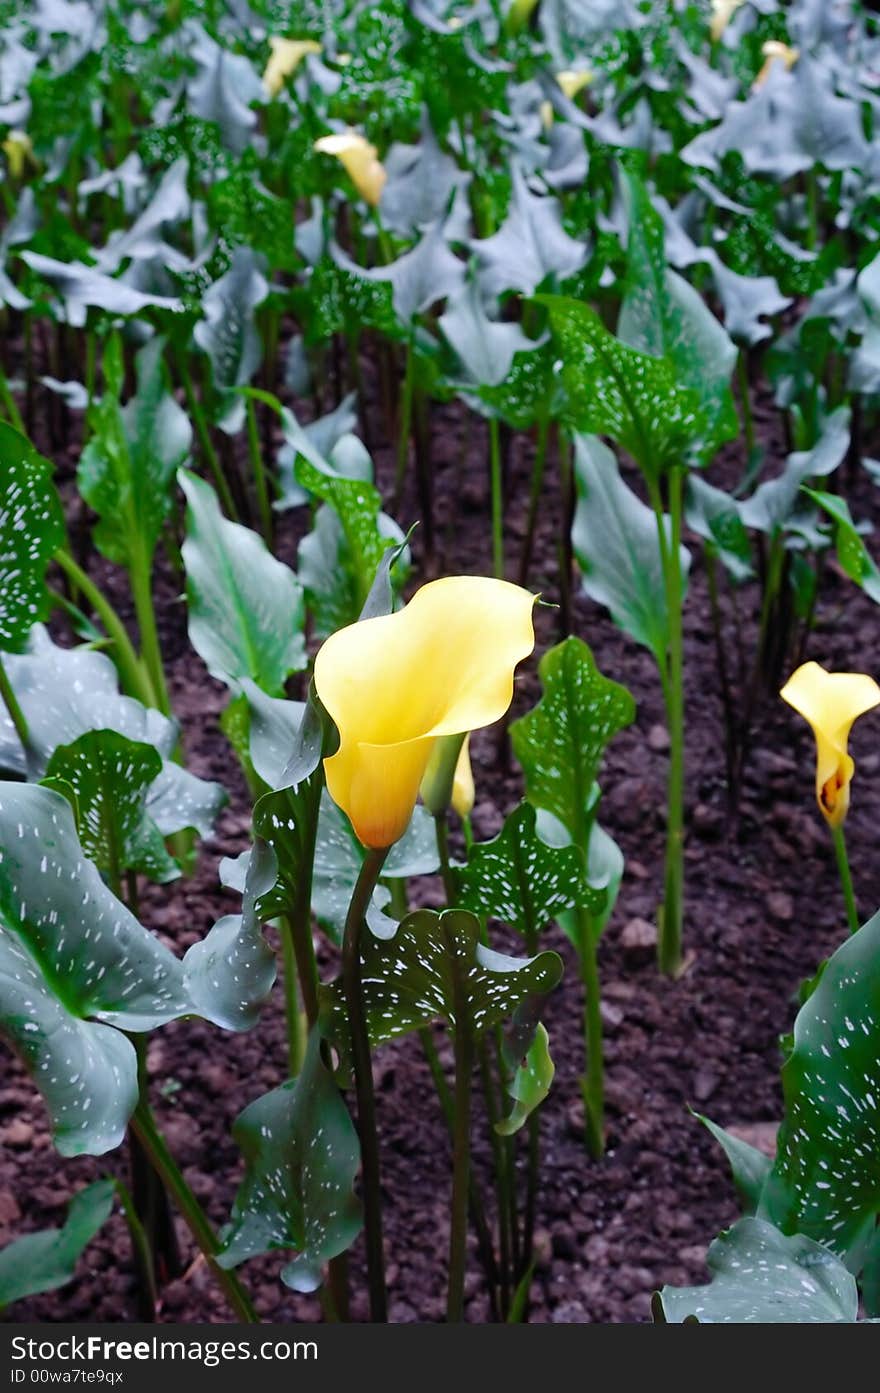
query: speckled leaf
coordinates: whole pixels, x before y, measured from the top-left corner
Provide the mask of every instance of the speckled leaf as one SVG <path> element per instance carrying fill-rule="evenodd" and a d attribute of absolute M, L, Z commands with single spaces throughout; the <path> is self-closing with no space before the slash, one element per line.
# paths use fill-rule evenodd
<path fill-rule="evenodd" d="M 257 1021 L 260 1008 L 268 997 L 276 977 L 275 955 L 262 935 L 257 905 L 260 897 L 275 884 L 277 862 L 270 848 L 258 839 L 250 855 L 244 884 L 242 913 L 222 917 L 202 941 L 189 948 L 184 959 L 184 979 L 187 991 L 200 1015 L 226 1029 L 241 1031 L 251 1028 Z"/>
<path fill-rule="evenodd" d="M 115 1181 L 103 1179 L 86 1186 L 71 1199 L 63 1226 L 28 1234 L 6 1245 L 0 1252 L 0 1310 L 23 1297 L 57 1289 L 74 1278 L 77 1263 L 82 1253 L 109 1217 L 115 1197 Z"/>
<path fill-rule="evenodd" d="M 733 1179 L 745 1214 L 755 1214 L 759 1209 L 765 1184 L 773 1164 L 771 1157 L 718 1125 L 705 1116 L 695 1114 L 723 1149 L 730 1165 Z"/>
<path fill-rule="evenodd" d="M 549 1037 L 545 1027 L 539 1022 L 527 1053 L 519 1063 L 509 1085 L 509 1092 L 513 1101 L 511 1112 L 495 1124 L 495 1129 L 501 1136 L 511 1136 L 521 1128 L 531 1114 L 543 1101 L 549 1092 L 556 1069 L 549 1052 Z"/>
<path fill-rule="evenodd" d="M 519 324 L 488 318 L 478 283 L 471 280 L 450 303 L 437 323 L 456 354 L 470 383 L 475 385 L 498 386 L 508 377 L 516 353 L 534 350 L 536 344 L 526 336 Z"/>
<path fill-rule="evenodd" d="M 177 725 L 157 711 L 119 693 L 117 668 L 105 655 L 86 648 L 66 649 L 54 645 L 41 625 L 33 627 L 26 652 L 5 658 L 6 671 L 29 726 L 30 743 L 26 758 L 5 708 L 0 705 L 0 769 L 36 780 L 43 776 L 53 751 L 59 745 L 72 743 L 87 732 L 98 728 L 116 731 L 133 741 L 153 746 L 163 758 L 162 769 L 148 790 L 145 808 L 164 838 L 190 826 L 206 837 L 227 796 L 221 785 L 200 779 L 170 759 L 177 742 Z"/>
<path fill-rule="evenodd" d="M 193 339 L 207 355 L 211 365 L 211 377 L 219 399 L 219 425 L 230 434 L 238 431 L 244 422 L 245 402 L 234 390 L 250 382 L 262 359 L 262 345 L 255 321 L 255 310 L 269 295 L 269 285 L 263 273 L 263 260 L 250 247 L 238 246 L 233 252 L 229 269 L 206 291 L 202 304 L 204 318 L 195 325 Z"/>
<path fill-rule="evenodd" d="M 587 857 L 587 880 L 601 901 L 601 907 L 589 913 L 589 928 L 593 941 L 597 942 L 607 926 L 615 907 L 624 871 L 624 857 L 616 841 L 596 820 L 595 812 L 599 794 L 598 786 L 594 785 L 588 810 L 589 822 Z M 542 840 L 555 847 L 564 847 L 572 844 L 571 835 L 560 820 L 547 810 L 538 810 L 537 831 Z M 582 953 L 581 928 L 578 916 L 572 911 L 561 911 L 558 917 L 558 923 L 578 953 Z"/>
<path fill-rule="evenodd" d="M 581 905 L 599 913 L 604 904 L 605 892 L 592 888 L 586 879 L 584 854 L 574 846 L 554 847 L 542 841 L 536 833 L 536 811 L 533 804 L 524 803 L 506 818 L 502 831 L 491 841 L 474 845 L 465 866 L 456 872 L 457 890 L 455 905 L 479 915 L 498 919 L 516 928 L 529 939 L 565 911 Z"/>
<path fill-rule="evenodd" d="M 659 664 L 664 664 L 668 639 L 668 620 L 657 524 L 654 513 L 625 483 L 614 455 L 596 436 L 578 436 L 575 441 L 575 477 L 578 500 L 572 530 L 572 542 L 585 590 L 597 603 L 607 606 L 618 627 L 651 650 Z M 680 548 L 683 577 L 687 577 L 691 556 L 685 547 Z M 667 536 L 672 536 L 669 516 L 663 517 Z"/>
<path fill-rule="evenodd" d="M 251 679 L 243 679 L 240 685 L 249 710 L 249 756 L 256 772 L 271 789 L 277 788 L 293 753 L 306 709 L 306 703 L 268 696 Z"/>
<path fill-rule="evenodd" d="M 479 920 L 465 910 L 416 910 L 402 919 L 393 938 L 381 939 L 370 933 L 362 937 L 362 972 L 370 1038 L 374 1046 L 421 1027 L 439 1018 L 455 1026 L 455 983 L 460 973 L 472 1032 L 478 1036 L 510 1016 L 525 999 L 547 993 L 557 985 L 562 973 L 562 962 L 554 952 L 545 952 L 526 960 L 496 953 L 481 944 Z M 347 1034 L 347 1013 L 339 980 L 322 988 L 328 1034 L 344 1051 Z"/>
<path fill-rule="evenodd" d="M 313 529 L 300 542 L 297 555 L 298 574 L 305 591 L 307 605 L 313 621 L 313 630 L 316 638 L 325 638 L 338 629 L 356 621 L 364 602 L 362 590 L 363 582 L 355 565 L 350 545 L 341 518 L 331 506 L 324 504 L 318 508 Z M 394 543 L 398 548 L 403 534 L 395 522 L 381 511 L 376 518 L 376 529 L 388 548 Z"/>
<path fill-rule="evenodd" d="M 96 546 L 110 560 L 127 566 L 139 552 L 151 558 L 171 505 L 170 488 L 176 469 L 183 464 L 190 449 L 192 430 L 187 416 L 168 389 L 163 363 L 164 339 L 155 337 L 142 348 L 136 358 L 137 392 L 123 409 L 109 390 L 90 413 L 91 435 L 80 456 L 76 477 L 81 495 L 99 517 L 93 535 Z"/>
<path fill-rule="evenodd" d="M 384 535 L 380 527 L 381 497 L 377 488 L 370 481 L 320 470 L 303 456 L 298 456 L 295 466 L 295 478 L 309 493 L 327 503 L 337 515 L 347 544 L 354 589 L 352 598 L 355 617 L 366 599 L 384 552 L 400 539 L 396 536 Z"/>
<path fill-rule="evenodd" d="M 306 666 L 303 630 L 305 615 L 301 588 L 294 573 L 270 553 L 256 532 L 223 517 L 212 486 L 183 469 L 177 474 L 187 499 L 187 536 L 182 549 L 186 569 L 190 640 L 213 676 L 233 687 L 238 679 L 249 677 L 271 696 L 279 694 L 288 675 Z"/>
<path fill-rule="evenodd" d="M 590 650 L 583 641 L 571 635 L 544 655 L 538 667 L 544 695 L 530 713 L 511 724 L 510 730 L 514 751 L 524 771 L 528 801 L 538 808 L 545 809 L 560 820 L 578 847 L 586 850 L 588 818 L 593 789 L 605 747 L 617 732 L 633 722 L 636 706 L 628 690 L 600 674 Z"/>
<path fill-rule="evenodd" d="M 654 1300 L 654 1317 L 661 1322 L 680 1323 L 690 1319 L 703 1323 L 836 1323 L 857 1321 L 858 1297 L 854 1278 L 830 1251 L 801 1234 L 787 1237 L 764 1220 L 746 1216 L 712 1243 L 707 1261 L 713 1276 L 710 1285 L 687 1288 L 664 1287 Z"/>
<path fill-rule="evenodd" d="M 723 442 L 738 435 L 739 425 L 730 384 L 738 350 L 695 289 L 667 267 L 663 221 L 651 202 L 643 182 L 631 172 L 625 172 L 622 184 L 629 225 L 626 292 L 617 328 L 620 339 L 631 347 L 673 364 L 679 385 L 693 389 L 699 401 L 703 432 L 697 448 L 701 462 L 708 462 Z"/>
<path fill-rule="evenodd" d="M 590 305 L 566 297 L 541 295 L 534 298 L 548 308 L 552 332 L 562 357 L 561 379 L 565 392 L 563 419 L 571 429 L 587 434 L 606 435 L 628 452 L 648 477 L 658 478 L 666 468 L 686 462 L 706 435 L 706 417 L 697 392 L 682 383 L 673 361 L 638 351 L 611 335 Z"/>
<path fill-rule="evenodd" d="M 785 1112 L 779 1135 L 776 1162 L 768 1184 L 773 1217 L 783 1228 L 804 1233 L 845 1254 L 880 1210 L 880 914 L 876 915 L 832 954 L 814 990 L 795 1018 L 793 1049 L 782 1070 Z"/>
<path fill-rule="evenodd" d="M 353 1187 L 360 1159 L 357 1133 L 331 1074 L 322 1061 L 320 1035 L 313 1030 L 300 1076 L 262 1096 L 244 1110 L 233 1125 L 233 1135 L 245 1158 L 245 1176 L 234 1203 L 232 1217 L 218 1261 L 227 1269 L 273 1250 L 295 1250 L 298 1255 L 281 1270 L 282 1281 L 296 1291 L 312 1291 L 321 1283 L 321 1265 L 349 1247 L 361 1229 L 361 1212 Z"/>
<path fill-rule="evenodd" d="M 46 781 L 64 794 L 70 788 L 82 850 L 106 876 L 118 877 L 126 870 L 139 871 L 162 884 L 179 876 L 179 864 L 167 853 L 161 832 L 147 812 L 147 793 L 162 769 L 163 760 L 155 747 L 128 739 L 114 730 L 89 731 L 71 744 L 56 747 L 47 765 Z"/>
<path fill-rule="evenodd" d="M 846 500 L 838 495 L 814 490 L 805 487 L 801 490 L 829 515 L 832 522 L 838 561 L 845 574 L 865 591 L 876 603 L 880 603 L 880 572 L 856 527 Z"/>
<path fill-rule="evenodd" d="M 741 517 L 739 501 L 721 489 L 708 483 L 699 474 L 691 474 L 688 479 L 685 506 L 686 524 L 704 540 L 707 550 L 719 557 L 733 580 L 739 584 L 753 575 L 752 551 L 748 533 Z"/>
<path fill-rule="evenodd" d="M 0 422 L 0 650 L 19 653 L 25 645 L 32 625 L 46 618 L 49 611 L 49 599 L 45 584 L 45 574 L 50 558 L 63 541 L 64 527 L 60 506 L 52 479 L 52 465 L 36 452 L 27 439 L 7 424 Z"/>
<path fill-rule="evenodd" d="M 52 1114 L 56 1144 L 63 1155 L 100 1154 L 118 1145 L 137 1100 L 136 1053 L 122 1031 L 146 1031 L 189 1012 L 192 1008 L 185 991 L 181 963 L 135 920 L 104 884 L 96 867 L 82 855 L 70 804 L 55 791 L 30 784 L 0 782 L 0 1027 L 23 1057 Z"/>

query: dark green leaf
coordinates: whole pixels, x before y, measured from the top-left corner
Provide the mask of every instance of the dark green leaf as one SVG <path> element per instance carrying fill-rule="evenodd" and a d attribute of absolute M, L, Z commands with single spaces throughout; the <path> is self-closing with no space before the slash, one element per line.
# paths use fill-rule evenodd
<path fill-rule="evenodd" d="M 723 1149 L 729 1161 L 735 1185 L 746 1214 L 756 1214 L 759 1209 L 765 1184 L 773 1164 L 771 1158 L 755 1147 L 728 1132 L 703 1115 L 695 1114 Z"/>
<path fill-rule="evenodd" d="M 500 833 L 492 841 L 475 845 L 469 855 L 467 865 L 456 871 L 456 906 L 480 915 L 497 919 L 518 929 L 529 940 L 563 911 L 582 905 L 598 913 L 604 905 L 605 892 L 592 888 L 587 881 L 584 853 L 573 846 L 558 848 L 541 841 L 536 832 L 536 809 L 531 803 L 525 803 L 508 816 Z"/>
<path fill-rule="evenodd" d="M 223 1267 L 233 1267 L 250 1258 L 278 1249 L 294 1249 L 298 1255 L 281 1271 L 282 1280 L 296 1291 L 313 1291 L 321 1282 L 321 1265 L 349 1247 L 361 1229 L 361 1214 L 353 1187 L 359 1163 L 358 1137 L 332 1076 L 322 1061 L 320 1037 L 316 1029 L 311 1035 L 301 1075 L 266 1094 L 247 1107 L 233 1125 L 233 1135 L 245 1158 L 245 1177 L 238 1192 L 219 1261 Z"/>
<path fill-rule="evenodd" d="M 686 1288 L 665 1287 L 655 1300 L 655 1318 L 677 1324 L 693 1317 L 700 1323 L 812 1323 L 853 1322 L 857 1320 L 858 1296 L 854 1279 L 831 1252 L 799 1233 L 788 1238 L 764 1220 L 749 1217 L 740 1220 L 711 1244 L 707 1261 L 713 1276 L 710 1286 Z"/>
<path fill-rule="evenodd" d="M 527 1054 L 518 1064 L 509 1085 L 513 1106 L 509 1115 L 495 1124 L 495 1129 L 501 1136 L 512 1136 L 521 1128 L 531 1114 L 543 1101 L 549 1092 L 555 1072 L 555 1068 L 549 1050 L 549 1038 L 545 1027 L 539 1022 Z"/>
<path fill-rule="evenodd" d="M 636 706 L 628 690 L 600 674 L 588 646 L 573 635 L 547 652 L 538 666 L 543 695 L 537 705 L 525 716 L 512 723 L 510 730 L 514 751 L 524 771 L 528 802 L 557 816 L 583 854 L 588 844 L 588 820 L 595 782 L 605 748 L 614 735 L 634 720 Z"/>
<path fill-rule="evenodd" d="M 63 1228 L 45 1230 L 27 1235 L 9 1244 L 0 1251 L 0 1309 L 24 1297 L 57 1289 L 73 1279 L 80 1256 L 111 1214 L 115 1193 L 115 1182 L 104 1178 L 82 1189 L 71 1199 Z"/>
<path fill-rule="evenodd" d="M 846 500 L 838 495 L 817 491 L 805 487 L 801 490 L 827 513 L 832 520 L 838 560 L 845 574 L 865 591 L 875 602 L 880 603 L 880 570 L 869 553 L 852 517 Z"/>
<path fill-rule="evenodd" d="M 19 653 L 24 648 L 32 626 L 48 617 L 50 603 L 45 583 L 45 574 L 50 558 L 64 540 L 63 517 L 52 479 L 52 465 L 37 452 L 26 438 L 4 422 L 0 422 L 0 650 Z"/>

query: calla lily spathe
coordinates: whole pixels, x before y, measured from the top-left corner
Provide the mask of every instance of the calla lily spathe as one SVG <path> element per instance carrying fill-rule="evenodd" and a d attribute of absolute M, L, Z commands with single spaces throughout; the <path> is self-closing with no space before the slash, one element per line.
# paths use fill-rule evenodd
<path fill-rule="evenodd" d="M 712 0 L 712 18 L 710 28 L 711 39 L 716 42 L 721 38 L 736 11 L 740 8 L 745 0 Z"/>
<path fill-rule="evenodd" d="M 587 69 L 579 70 L 566 70 L 560 71 L 555 74 L 557 84 L 569 100 L 574 100 L 580 92 L 593 81 L 593 73 Z"/>
<path fill-rule="evenodd" d="M 319 54 L 323 51 L 319 42 L 310 39 L 294 40 L 273 36 L 270 40 L 271 55 L 263 75 L 263 84 L 268 94 L 273 97 L 278 95 L 287 79 L 293 75 L 306 56 Z"/>
<path fill-rule="evenodd" d="M 400 612 L 355 623 L 329 637 L 317 654 L 314 673 L 318 695 L 339 730 L 340 749 L 324 761 L 328 789 L 335 802 L 348 814 L 360 842 L 371 848 L 386 848 L 401 837 L 409 823 L 431 753 L 439 737 L 457 735 L 488 725 L 502 716 L 512 700 L 514 668 L 534 649 L 533 595 L 512 583 L 481 577 L 449 577 L 424 585 Z"/>
<path fill-rule="evenodd" d="M 774 63 L 781 62 L 787 71 L 791 70 L 798 61 L 801 51 L 780 41 L 770 40 L 763 44 L 761 52 L 765 60 L 753 84 L 753 89 L 758 90 L 765 85 L 770 76 Z"/>
<path fill-rule="evenodd" d="M 832 828 L 841 827 L 847 813 L 850 799 L 850 786 L 856 766 L 847 749 L 850 730 L 856 718 L 880 704 L 880 687 L 869 675 L 856 673 L 830 673 L 815 662 L 808 662 L 797 669 L 781 692 L 781 697 L 803 716 L 813 729 L 817 746 L 816 791 L 819 808 Z"/>
<path fill-rule="evenodd" d="M 338 159 L 345 169 L 359 193 L 370 206 L 377 207 L 387 179 L 387 172 L 378 158 L 377 149 L 355 130 L 319 138 L 314 145 L 315 152 L 331 155 Z"/>

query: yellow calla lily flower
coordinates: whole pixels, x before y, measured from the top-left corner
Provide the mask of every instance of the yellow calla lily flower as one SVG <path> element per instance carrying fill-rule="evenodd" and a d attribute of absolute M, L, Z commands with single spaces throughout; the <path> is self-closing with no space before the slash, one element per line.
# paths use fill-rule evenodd
<path fill-rule="evenodd" d="M 554 109 L 552 103 L 548 100 L 543 100 L 540 105 L 539 112 L 542 126 L 545 131 L 549 131 L 552 127 L 554 122 Z"/>
<path fill-rule="evenodd" d="M 555 73 L 557 83 L 563 92 L 570 100 L 574 100 L 579 93 L 593 81 L 593 73 L 588 70 L 565 70 Z"/>
<path fill-rule="evenodd" d="M 314 146 L 315 151 L 336 157 L 343 165 L 359 193 L 373 207 L 378 205 L 388 175 L 378 157 L 376 148 L 357 132 L 351 131 L 342 134 L 330 135 L 318 139 Z"/>
<path fill-rule="evenodd" d="M 7 159 L 10 174 L 13 180 L 21 181 L 28 163 L 35 164 L 32 141 L 26 132 L 13 129 L 2 143 L 2 147 Z"/>
<path fill-rule="evenodd" d="M 815 662 L 808 662 L 797 669 L 781 692 L 782 698 L 805 718 L 813 729 L 817 746 L 816 790 L 819 807 L 831 827 L 836 828 L 842 825 L 849 807 L 850 786 L 856 766 L 847 749 L 850 730 L 855 719 L 880 704 L 880 687 L 869 675 L 856 673 L 830 673 Z"/>
<path fill-rule="evenodd" d="M 712 0 L 712 18 L 710 28 L 710 35 L 713 42 L 719 41 L 729 24 L 734 14 L 746 0 Z"/>
<path fill-rule="evenodd" d="M 782 62 L 788 72 L 792 69 L 800 57 L 800 50 L 779 41 L 770 40 L 764 43 L 761 50 L 765 61 L 753 84 L 753 90 L 757 90 L 764 86 L 770 75 L 774 63 L 778 61 Z"/>
<path fill-rule="evenodd" d="M 475 786 L 469 754 L 469 734 L 461 747 L 456 766 L 453 781 L 451 801 L 453 809 L 462 820 L 468 818 L 472 812 L 475 800 Z"/>
<path fill-rule="evenodd" d="M 305 57 L 311 54 L 321 54 L 322 46 L 316 40 L 291 40 L 272 36 L 270 40 L 271 55 L 263 75 L 263 84 L 270 96 L 277 96 L 288 78 L 293 75 Z"/>
<path fill-rule="evenodd" d="M 537 6 L 538 0 L 512 0 L 506 16 L 506 27 L 509 33 L 515 33 L 521 30 L 528 22 L 532 13 Z"/>
<path fill-rule="evenodd" d="M 502 716 L 512 700 L 514 667 L 535 647 L 532 614 L 535 597 L 520 587 L 501 580 L 467 576 L 443 578 L 421 587 L 402 611 L 346 626 L 326 640 L 316 657 L 314 675 L 318 695 L 339 730 L 340 749 L 324 761 L 328 792 L 348 816 L 361 843 L 375 849 L 389 847 L 405 833 L 431 753 L 439 737 L 463 734 L 490 724 Z"/>

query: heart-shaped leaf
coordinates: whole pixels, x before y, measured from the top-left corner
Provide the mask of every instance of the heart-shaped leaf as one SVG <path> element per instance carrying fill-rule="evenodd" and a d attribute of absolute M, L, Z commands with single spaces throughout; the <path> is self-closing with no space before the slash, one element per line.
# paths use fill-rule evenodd
<path fill-rule="evenodd" d="M 227 1269 L 272 1250 L 296 1249 L 297 1255 L 281 1272 L 282 1280 L 296 1291 L 311 1291 L 321 1284 L 321 1265 L 349 1247 L 361 1229 L 361 1213 L 353 1188 L 360 1158 L 357 1133 L 331 1074 L 321 1059 L 321 1039 L 316 1029 L 311 1035 L 300 1076 L 262 1096 L 244 1110 L 233 1125 L 233 1135 L 245 1158 L 245 1176 L 237 1195 L 218 1262 Z"/>
<path fill-rule="evenodd" d="M 338 517 L 346 543 L 353 582 L 353 599 L 358 613 L 365 600 L 384 552 L 398 541 L 398 535 L 390 536 L 380 528 L 381 496 L 373 483 L 368 480 L 346 477 L 337 473 L 319 469 L 301 455 L 295 463 L 295 479 L 312 495 L 321 499 L 332 508 Z"/>
<path fill-rule="evenodd" d="M 146 1031 L 191 1011 L 180 962 L 136 921 L 105 885 L 96 867 L 82 855 L 70 804 L 55 791 L 31 784 L 1 783 L 0 796 L 0 1028 L 22 1056 L 52 1115 L 56 1143 L 62 1155 L 100 1154 L 119 1144 L 138 1097 L 136 1052 L 122 1031 Z"/>
<path fill-rule="evenodd" d="M 233 687 L 238 679 L 250 678 L 269 695 L 279 695 L 289 674 L 306 666 L 303 632 L 305 614 L 301 588 L 294 573 L 270 553 L 257 533 L 224 517 L 211 485 L 183 469 L 177 475 L 187 499 L 187 535 L 182 550 L 186 570 L 190 640 L 213 676 Z"/>
<path fill-rule="evenodd" d="M 762 482 L 751 496 L 740 505 L 740 515 L 746 526 L 771 535 L 783 528 L 789 521 L 798 501 L 802 484 L 813 478 L 827 476 L 836 470 L 844 458 L 850 441 L 850 410 L 844 405 L 832 413 L 825 422 L 819 439 L 813 449 L 792 453 L 787 457 L 782 473 L 773 479 Z"/>
<path fill-rule="evenodd" d="M 203 319 L 196 324 L 192 337 L 209 358 L 213 383 L 220 399 L 219 425 L 229 433 L 236 433 L 242 426 L 245 409 L 244 400 L 234 390 L 250 382 L 262 359 L 262 345 L 255 321 L 255 310 L 269 295 L 269 287 L 262 269 L 262 259 L 250 247 L 240 246 L 235 248 L 228 271 L 210 286 L 202 302 Z"/>
<path fill-rule="evenodd" d="M 45 1230 L 27 1235 L 9 1244 L 0 1251 L 0 1310 L 23 1297 L 57 1289 L 73 1279 L 79 1257 L 103 1225 L 112 1211 L 116 1188 L 113 1179 L 104 1179 L 95 1182 L 78 1192 L 72 1199 L 62 1228 Z"/>
<path fill-rule="evenodd" d="M 469 1029 L 479 1036 L 512 1014 L 527 999 L 546 994 L 559 983 L 563 965 L 557 954 L 547 951 L 528 959 L 509 958 L 481 945 L 479 919 L 465 910 L 418 910 L 405 916 L 391 939 L 380 939 L 372 934 L 363 934 L 361 947 L 362 977 L 370 1041 L 374 1047 L 440 1018 L 455 1026 L 456 994 L 459 990 L 467 1004 Z M 339 980 L 321 989 L 328 1035 L 344 1051 L 347 1044 L 347 1012 Z"/>
<path fill-rule="evenodd" d="M 812 1323 L 855 1322 L 858 1317 L 858 1296 L 854 1278 L 831 1252 L 802 1234 L 787 1237 L 766 1221 L 746 1216 L 712 1243 L 707 1260 L 714 1277 L 708 1286 L 685 1288 L 664 1287 L 654 1301 L 655 1320 L 676 1323 L 692 1320 L 702 1323 Z"/>
<path fill-rule="evenodd" d="M 864 590 L 875 602 L 880 603 L 880 571 L 869 552 L 855 524 L 846 500 L 838 495 L 814 490 L 805 487 L 801 490 L 827 513 L 832 521 L 838 561 L 846 575 Z"/>
<path fill-rule="evenodd" d="M 536 831 L 536 810 L 533 804 L 525 803 L 508 816 L 500 833 L 491 841 L 475 845 L 470 852 L 466 866 L 456 871 L 456 906 L 480 915 L 494 918 L 517 928 L 531 944 L 542 928 L 565 911 L 578 906 L 601 912 L 606 895 L 588 884 L 583 853 L 574 846 L 554 847 L 542 842 Z"/>
<path fill-rule="evenodd" d="M 181 871 L 166 849 L 161 832 L 147 811 L 148 791 L 162 771 L 163 759 L 154 747 L 131 740 L 115 731 L 104 729 L 88 732 L 70 745 L 57 746 L 47 765 L 45 781 L 66 796 L 70 789 L 83 853 L 117 886 L 124 871 L 138 871 L 161 883 L 175 879 Z"/>
<path fill-rule="evenodd" d="M 614 735 L 633 721 L 636 705 L 627 689 L 600 674 L 588 645 L 572 635 L 546 653 L 538 665 L 543 697 L 527 715 L 512 723 L 510 730 L 514 751 L 524 771 L 528 801 L 558 818 L 582 853 L 586 851 L 593 789 L 606 745 Z"/>
<path fill-rule="evenodd" d="M 563 419 L 573 430 L 589 435 L 607 435 L 630 454 L 649 478 L 657 478 L 665 469 L 688 461 L 707 434 L 706 416 L 698 392 L 682 383 L 673 360 L 639 351 L 611 335 L 590 305 L 561 296 L 539 295 L 536 300 L 547 307 L 554 339 L 562 355 L 561 379 L 565 392 Z"/>
<path fill-rule="evenodd" d="M 45 583 L 45 574 L 50 558 L 62 543 L 64 536 L 63 517 L 52 479 L 52 467 L 20 433 L 4 422 L 0 422 L 0 650 L 19 653 L 25 645 L 32 626 L 48 616 L 50 602 Z"/>
<path fill-rule="evenodd" d="M 79 459 L 77 479 L 81 495 L 100 517 L 93 534 L 96 546 L 109 560 L 128 566 L 139 553 L 151 560 L 163 523 L 170 510 L 170 486 L 177 468 L 183 463 L 189 451 L 192 433 L 188 418 L 168 390 L 163 362 L 164 339 L 157 337 L 149 341 L 136 357 L 137 393 L 123 409 L 109 391 L 90 415 L 92 434 Z"/>
<path fill-rule="evenodd" d="M 471 242 L 471 249 L 476 256 L 480 270 L 479 281 L 482 294 L 491 298 L 514 290 L 530 296 L 551 274 L 563 279 L 580 269 L 586 258 L 586 246 L 568 235 L 564 229 L 558 201 L 554 197 L 532 194 L 519 164 L 512 165 L 512 193 L 509 213 L 500 230 L 489 238 Z"/>
<path fill-rule="evenodd" d="M 226 1029 L 240 1031 L 249 1029 L 256 1023 L 260 1008 L 268 997 L 276 977 L 275 956 L 262 935 L 257 906 L 260 897 L 273 887 L 276 877 L 276 861 L 271 849 L 259 839 L 250 854 L 244 883 L 242 913 L 221 917 L 203 941 L 189 947 L 184 959 L 184 979 L 187 991 L 200 1015 Z"/>
<path fill-rule="evenodd" d="M 785 1113 L 778 1140 L 777 1158 L 768 1186 L 768 1202 L 773 1219 L 785 1230 L 803 1232 L 845 1255 L 880 1212 L 880 1081 L 877 1062 L 880 1057 L 880 913 L 847 940 L 829 959 L 815 988 L 795 1019 L 793 1048 L 782 1070 Z"/>

